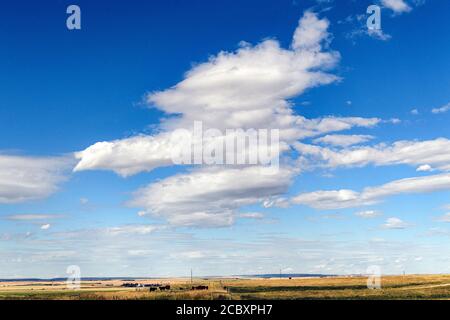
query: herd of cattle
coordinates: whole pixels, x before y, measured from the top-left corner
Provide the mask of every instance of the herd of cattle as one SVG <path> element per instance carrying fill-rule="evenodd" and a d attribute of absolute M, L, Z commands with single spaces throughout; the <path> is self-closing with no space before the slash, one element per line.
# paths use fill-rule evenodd
<path fill-rule="evenodd" d="M 139 288 L 149 288 L 149 292 L 154 292 L 158 290 L 163 291 L 170 290 L 171 286 L 169 285 L 155 284 L 150 284 L 130 283 L 124 283 L 123 282 L 122 287 Z M 198 286 L 192 286 L 191 290 L 208 290 L 208 286 L 200 285 Z"/>
<path fill-rule="evenodd" d="M 170 290 L 170 285 L 153 284 L 149 284 L 131 283 L 124 283 L 123 282 L 122 287 L 141 288 L 149 288 L 150 291 L 156 291 L 159 287 L 160 291 Z"/>

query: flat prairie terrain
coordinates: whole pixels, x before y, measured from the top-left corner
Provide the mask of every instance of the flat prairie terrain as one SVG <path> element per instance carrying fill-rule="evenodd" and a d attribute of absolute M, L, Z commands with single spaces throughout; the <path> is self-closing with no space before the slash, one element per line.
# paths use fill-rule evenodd
<path fill-rule="evenodd" d="M 367 289 L 367 277 L 335 277 L 282 279 L 274 278 L 265 279 L 247 278 L 226 278 L 194 279 L 193 283 L 186 279 L 117 280 L 95 281 L 82 281 L 80 290 L 71 290 L 67 288 L 65 282 L 47 281 L 32 282 L 16 281 L 0 282 L 0 300 L 11 299 L 44 300 L 135 300 L 176 299 L 199 300 L 224 299 L 240 300 L 251 299 L 450 299 L 450 275 L 409 275 L 405 276 L 386 276 L 382 278 L 382 288 L 375 290 Z M 144 284 L 155 284 L 170 285 L 170 290 L 150 292 L 149 288 L 137 288 L 123 287 L 122 285 L 129 282 Z M 192 286 L 200 286 L 208 286 L 208 290 L 192 290 Z"/>

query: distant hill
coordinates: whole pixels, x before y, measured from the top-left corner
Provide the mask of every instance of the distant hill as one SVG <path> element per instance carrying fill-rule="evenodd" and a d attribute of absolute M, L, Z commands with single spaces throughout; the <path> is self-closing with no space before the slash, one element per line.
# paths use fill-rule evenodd
<path fill-rule="evenodd" d="M 336 276 L 338 275 L 324 274 L 257 274 L 255 275 L 236 275 L 239 277 L 243 277 L 262 278 L 288 278 L 290 277 L 295 278 L 314 277 L 329 277 Z"/>
<path fill-rule="evenodd" d="M 210 278 L 229 277 L 252 278 L 288 278 L 290 277 L 295 278 L 318 277 L 330 277 L 338 275 L 324 274 L 256 274 L 252 275 L 242 275 L 220 276 L 201 276 L 196 278 Z M 155 279 L 168 278 L 166 277 L 82 277 L 81 280 L 84 281 L 99 281 L 118 280 L 133 281 L 136 279 L 142 280 L 149 279 Z M 34 282 L 44 282 L 53 281 L 57 282 L 66 281 L 68 278 L 52 278 L 48 279 L 40 278 L 19 278 L 15 279 L 0 279 L 0 282 L 15 282 L 19 281 Z M 167 277 L 170 278 L 184 278 L 182 277 Z"/>

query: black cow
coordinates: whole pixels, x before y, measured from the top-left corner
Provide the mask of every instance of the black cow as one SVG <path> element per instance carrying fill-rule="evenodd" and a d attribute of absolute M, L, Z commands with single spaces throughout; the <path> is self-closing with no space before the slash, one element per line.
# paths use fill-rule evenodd
<path fill-rule="evenodd" d="M 171 286 L 170 288 L 170 285 L 165 285 L 167 286 L 161 286 L 158 288 L 162 291 L 166 290 L 170 290 Z"/>
<path fill-rule="evenodd" d="M 192 290 L 208 290 L 208 286 L 205 286 L 201 285 L 199 286 L 194 286 L 193 285 Z"/>

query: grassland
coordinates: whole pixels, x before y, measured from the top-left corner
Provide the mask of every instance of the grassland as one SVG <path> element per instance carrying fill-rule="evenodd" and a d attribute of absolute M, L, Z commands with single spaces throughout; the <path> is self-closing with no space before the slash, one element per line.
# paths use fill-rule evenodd
<path fill-rule="evenodd" d="M 450 275 L 409 275 L 407 276 L 387 276 L 382 278 L 382 289 L 374 290 L 367 289 L 365 277 L 328 277 L 320 278 L 266 279 L 219 278 L 207 279 L 195 279 L 193 284 L 187 279 L 135 280 L 139 283 L 156 283 L 169 284 L 172 288 L 168 291 L 149 292 L 148 288 L 130 288 L 122 287 L 122 283 L 130 281 L 115 280 L 101 281 L 82 281 L 80 290 L 69 290 L 64 282 L 0 282 L 0 300 L 14 299 L 41 300 L 137 300 L 177 299 L 198 300 L 225 299 L 239 300 L 252 299 L 450 299 Z M 207 285 L 209 290 L 201 291 L 191 290 L 192 285 Z"/>

